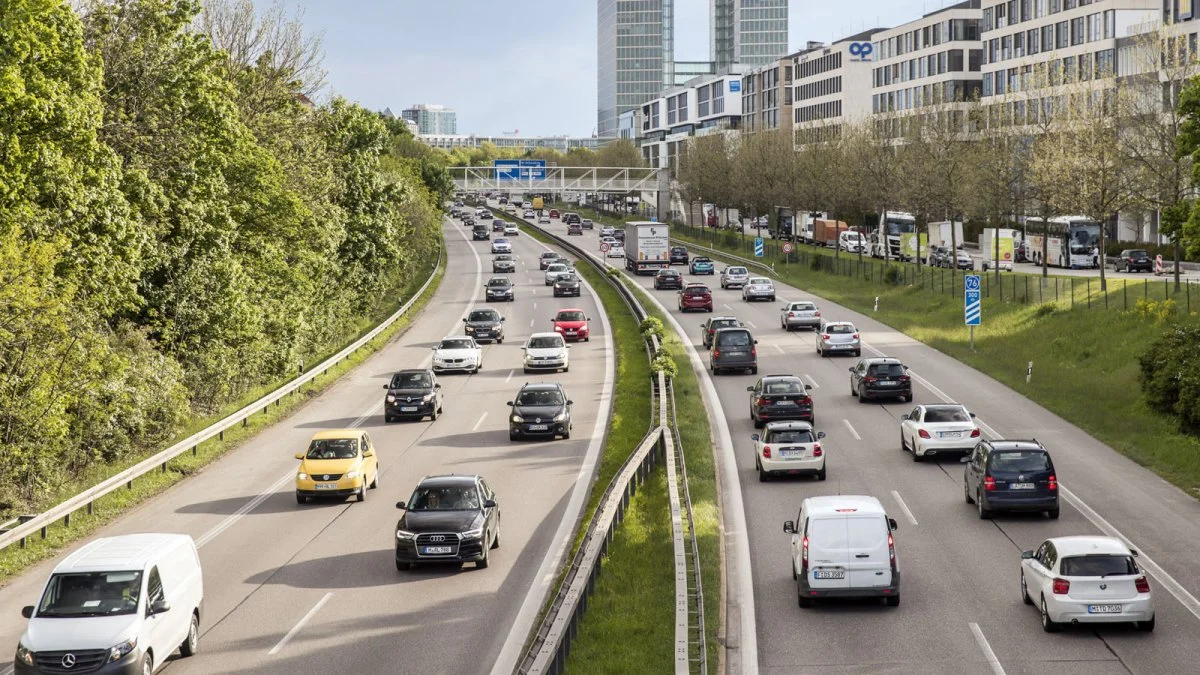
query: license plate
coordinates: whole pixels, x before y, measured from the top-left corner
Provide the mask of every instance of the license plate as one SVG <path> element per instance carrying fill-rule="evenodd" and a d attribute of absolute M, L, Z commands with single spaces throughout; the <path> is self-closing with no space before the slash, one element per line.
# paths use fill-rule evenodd
<path fill-rule="evenodd" d="M 814 570 L 813 575 L 813 579 L 843 579 L 845 576 L 845 570 Z"/>
<path fill-rule="evenodd" d="M 896 386 L 897 383 L 893 381 L 880 381 L 879 383 L 878 381 L 878 386 L 887 387 Z"/>
<path fill-rule="evenodd" d="M 317 490 L 330 490 L 337 489 L 337 483 L 317 483 L 315 486 Z"/>
<path fill-rule="evenodd" d="M 1010 483 L 1010 489 L 1017 490 L 1029 490 L 1034 489 L 1035 485 L 1032 483 Z"/>
<path fill-rule="evenodd" d="M 401 413 L 402 412 L 415 412 L 419 409 L 415 406 L 404 406 L 400 408 Z"/>
<path fill-rule="evenodd" d="M 793 407 L 797 405 L 794 401 L 786 400 L 780 400 L 773 403 L 777 406 L 786 406 Z"/>
<path fill-rule="evenodd" d="M 961 434 L 956 431 L 951 432 L 939 432 L 939 438 L 959 438 Z"/>
<path fill-rule="evenodd" d="M 727 356 L 731 357 L 742 356 L 746 353 L 742 352 L 734 352 L 730 351 L 732 352 L 726 352 Z"/>
<path fill-rule="evenodd" d="M 428 555 L 447 554 L 451 553 L 453 547 L 447 546 L 427 546 L 423 548 L 423 553 Z"/>
<path fill-rule="evenodd" d="M 1122 612 L 1122 605 L 1089 605 L 1088 608 L 1089 613 L 1106 614 L 1118 614 Z"/>
<path fill-rule="evenodd" d="M 529 425 L 529 430 L 534 431 L 543 431 L 548 430 L 548 425 L 540 424 L 536 424 L 532 425 Z"/>
<path fill-rule="evenodd" d="M 848 345 L 838 344 L 831 344 L 829 347 L 832 349 L 843 349 L 848 348 Z"/>
<path fill-rule="evenodd" d="M 786 449 L 781 451 L 781 457 L 786 459 L 791 458 L 804 458 L 804 450 L 788 450 Z"/>

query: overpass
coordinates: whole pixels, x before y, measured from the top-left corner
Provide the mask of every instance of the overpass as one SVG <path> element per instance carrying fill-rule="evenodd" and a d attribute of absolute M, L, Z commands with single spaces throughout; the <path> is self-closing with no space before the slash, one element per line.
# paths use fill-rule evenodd
<path fill-rule="evenodd" d="M 528 177 L 516 178 L 497 170 L 495 166 L 448 167 L 457 191 L 470 192 L 503 192 L 511 194 L 560 194 L 566 193 L 617 194 L 638 194 L 651 191 L 656 194 L 655 205 L 660 213 L 669 213 L 670 179 L 667 169 L 623 167 L 569 167 L 553 166 L 545 167 L 544 173 L 525 172 Z"/>

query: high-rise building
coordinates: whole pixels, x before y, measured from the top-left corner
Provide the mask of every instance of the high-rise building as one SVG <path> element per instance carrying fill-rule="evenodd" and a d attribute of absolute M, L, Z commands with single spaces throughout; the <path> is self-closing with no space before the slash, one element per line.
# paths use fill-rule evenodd
<path fill-rule="evenodd" d="M 752 65 L 763 65 L 776 60 L 788 53 L 788 0 L 710 0 L 710 44 L 711 56 L 717 69 L 722 69 L 733 63 Z"/>
<path fill-rule="evenodd" d="M 452 109 L 441 105 L 415 104 L 401 112 L 402 119 L 415 123 L 418 135 L 457 134 L 457 127 L 456 112 Z"/>
<path fill-rule="evenodd" d="M 601 137 L 616 137 L 617 121 L 620 114 L 642 104 L 673 84 L 673 0 L 598 0 L 598 24 L 597 135 Z"/>

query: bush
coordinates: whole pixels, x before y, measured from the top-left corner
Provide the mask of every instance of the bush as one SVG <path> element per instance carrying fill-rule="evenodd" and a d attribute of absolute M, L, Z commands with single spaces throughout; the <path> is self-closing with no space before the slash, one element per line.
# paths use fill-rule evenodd
<path fill-rule="evenodd" d="M 651 316 L 643 320 L 639 326 L 639 331 L 644 338 L 649 339 L 651 335 L 658 337 L 661 342 L 665 332 L 664 326 L 661 320 L 656 317 Z"/>
<path fill-rule="evenodd" d="M 1165 323 L 1175 318 L 1178 314 L 1177 306 L 1175 300 L 1171 299 L 1167 299 L 1163 301 L 1154 301 L 1143 299 L 1137 299 L 1133 312 L 1140 318 L 1144 320 L 1150 320 L 1160 324 Z"/>
<path fill-rule="evenodd" d="M 814 271 L 821 271 L 823 267 L 823 262 L 824 256 L 818 255 L 813 255 L 810 261 L 810 268 Z"/>
<path fill-rule="evenodd" d="M 1054 303 L 1043 303 L 1036 308 L 1034 312 L 1034 317 L 1039 319 L 1053 315 L 1057 309 Z"/>
<path fill-rule="evenodd" d="M 1137 243 L 1106 240 L 1105 252 L 1108 257 L 1117 257 L 1121 251 L 1129 249 L 1138 249 L 1145 250 L 1153 258 L 1157 255 L 1163 255 L 1164 265 L 1174 261 L 1174 246 L 1170 244 Z M 1182 261 L 1200 262 L 1197 256 L 1188 254 L 1188 248 L 1184 245 L 1181 249 Z"/>
<path fill-rule="evenodd" d="M 656 373 L 663 372 L 668 378 L 672 378 L 678 373 L 678 367 L 672 354 L 667 350 L 662 350 L 656 356 L 651 363 L 652 372 Z"/>
<path fill-rule="evenodd" d="M 1173 326 L 1155 340 L 1139 359 L 1142 390 L 1148 404 L 1161 413 L 1176 416 L 1184 433 L 1200 434 L 1200 348 L 1200 325 L 1194 324 Z"/>
<path fill-rule="evenodd" d="M 902 272 L 900 268 L 893 266 L 888 266 L 883 277 L 885 282 L 895 285 L 901 284 L 903 280 Z"/>

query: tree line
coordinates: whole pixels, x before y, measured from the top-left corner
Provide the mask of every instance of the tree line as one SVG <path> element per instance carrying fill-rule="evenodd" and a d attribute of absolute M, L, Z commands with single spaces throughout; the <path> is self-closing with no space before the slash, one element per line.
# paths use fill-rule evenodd
<path fill-rule="evenodd" d="M 320 42 L 278 9 L 260 12 L 245 0 L 83 0 L 8 0 L 0 6 L 0 457 L 0 513 L 16 512 L 98 464 L 115 463 L 160 445 L 194 421 L 284 378 L 359 333 L 369 319 L 396 306 L 398 292 L 427 277 L 441 245 L 440 204 L 453 191 L 442 162 L 415 151 L 405 126 L 338 97 L 314 104 L 324 86 Z"/>

